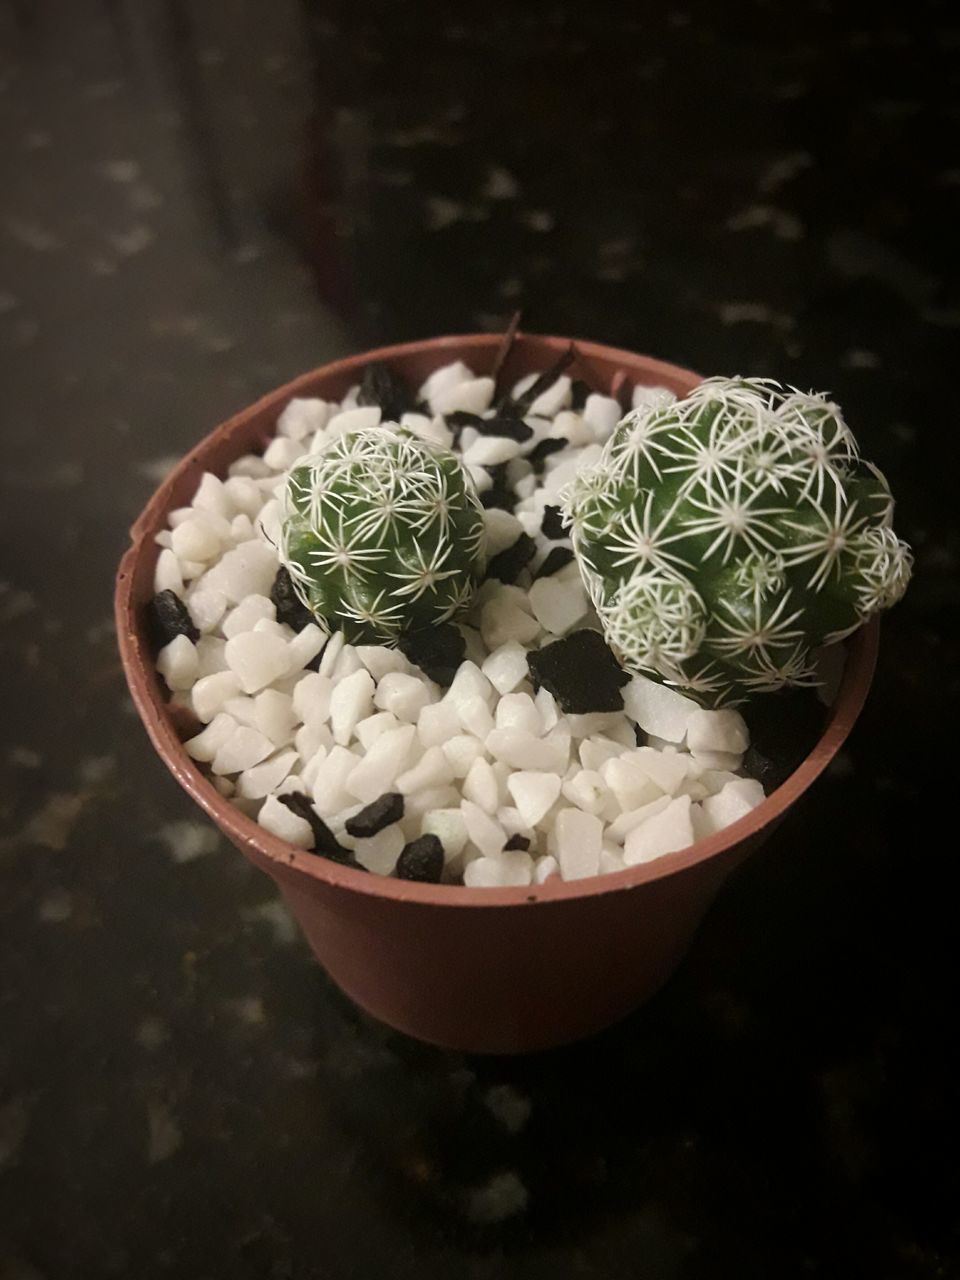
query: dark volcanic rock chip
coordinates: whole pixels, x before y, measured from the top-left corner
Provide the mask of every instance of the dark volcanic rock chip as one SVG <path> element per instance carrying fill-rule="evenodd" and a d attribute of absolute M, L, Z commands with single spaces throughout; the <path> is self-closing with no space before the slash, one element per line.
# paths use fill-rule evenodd
<path fill-rule="evenodd" d="M 179 635 L 184 635 L 194 643 L 200 639 L 200 632 L 193 622 L 186 605 L 173 590 L 167 589 L 156 594 L 150 603 L 148 614 L 150 628 L 159 647 L 166 645 Z"/>
<path fill-rule="evenodd" d="M 357 398 L 358 404 L 366 406 L 380 406 L 384 421 L 399 422 L 402 413 L 415 410 L 415 399 L 403 379 L 388 366 L 377 361 L 366 366 L 363 373 Z"/>
<path fill-rule="evenodd" d="M 442 843 L 435 834 L 425 834 L 406 845 L 399 856 L 396 867 L 396 874 L 399 879 L 435 883 L 440 881 L 444 865 L 444 851 Z"/>
<path fill-rule="evenodd" d="M 294 631 L 298 632 L 311 623 L 317 622 L 315 617 L 303 603 L 297 594 L 288 570 L 282 565 L 278 571 L 270 591 L 270 598 L 276 609 L 276 620 L 290 626 Z"/>
<path fill-rule="evenodd" d="M 404 797 L 398 793 L 386 793 L 365 807 L 358 813 L 346 821 L 345 828 L 348 834 L 356 838 L 368 838 L 376 835 L 386 827 L 402 819 L 404 812 Z"/>
<path fill-rule="evenodd" d="M 570 548 L 557 546 L 551 549 L 547 556 L 534 574 L 535 579 L 552 576 L 574 560 L 574 553 Z"/>
<path fill-rule="evenodd" d="M 488 564 L 486 577 L 496 579 L 507 585 L 515 583 L 520 573 L 533 557 L 536 551 L 536 544 L 528 534 L 522 533 L 513 545 L 496 554 Z"/>
<path fill-rule="evenodd" d="M 406 633 L 400 636 L 398 646 L 405 657 L 438 684 L 445 688 L 451 684 L 457 670 L 465 658 L 466 648 L 463 635 L 457 626 L 450 622 L 431 629 Z"/>
<path fill-rule="evenodd" d="M 291 792 L 277 796 L 277 799 L 299 817 L 309 822 L 314 838 L 314 853 L 328 858 L 339 863 L 360 869 L 351 851 L 340 845 L 333 833 L 316 811 L 307 795 L 299 792 Z"/>
<path fill-rule="evenodd" d="M 541 527 L 541 531 L 545 537 L 551 540 L 559 540 L 567 537 L 567 529 L 564 523 L 561 511 L 559 507 L 547 505 L 544 509 Z"/>
<path fill-rule="evenodd" d="M 594 630 L 581 629 L 528 654 L 528 666 L 534 686 L 546 688 L 557 700 L 564 712 L 575 714 L 617 711 L 624 709 L 620 690 L 631 678 L 619 665 L 600 634 Z"/>

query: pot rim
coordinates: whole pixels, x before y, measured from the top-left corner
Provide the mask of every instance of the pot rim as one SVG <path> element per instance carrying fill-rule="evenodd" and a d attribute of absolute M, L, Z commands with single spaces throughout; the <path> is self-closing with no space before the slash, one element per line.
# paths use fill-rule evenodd
<path fill-rule="evenodd" d="M 277 388 L 215 428 L 178 462 L 154 493 L 130 529 L 131 544 L 119 563 L 114 600 L 115 620 L 121 661 L 131 696 L 156 751 L 174 778 L 225 834 L 265 869 L 297 874 L 335 888 L 402 903 L 436 907 L 491 908 L 555 904 L 610 893 L 625 892 L 715 858 L 754 837 L 781 818 L 826 768 L 849 734 L 864 705 L 873 677 L 878 653 L 879 619 L 872 619 L 849 639 L 843 676 L 821 738 L 787 780 L 745 817 L 684 849 L 624 870 L 568 882 L 555 877 L 540 885 L 484 889 L 406 881 L 356 870 L 293 846 L 269 833 L 217 792 L 210 780 L 187 754 L 174 728 L 133 599 L 133 586 L 141 559 L 153 547 L 153 536 L 165 526 L 175 486 L 187 471 L 202 469 L 207 451 L 265 410 L 279 411 L 289 399 L 312 390 L 318 375 L 346 376 L 374 360 L 388 361 L 426 351 L 452 354 L 465 345 L 494 354 L 502 341 L 498 335 L 465 333 L 388 346 L 332 361 Z M 655 379 L 700 381 L 701 376 L 681 367 L 602 344 L 573 340 L 579 356 L 619 360 L 634 371 L 641 360 L 644 372 Z M 550 351 L 566 348 L 571 339 L 526 333 L 517 335 L 517 345 L 532 344 Z"/>

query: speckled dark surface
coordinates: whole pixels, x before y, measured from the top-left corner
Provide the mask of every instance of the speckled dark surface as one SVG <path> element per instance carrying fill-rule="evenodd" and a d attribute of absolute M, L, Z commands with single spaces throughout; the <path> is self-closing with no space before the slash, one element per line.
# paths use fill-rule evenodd
<path fill-rule="evenodd" d="M 960 299 L 948 266 L 957 228 L 957 23 L 949 5 L 924 1 L 852 20 L 832 5 L 682 3 L 626 22 L 599 6 L 490 4 L 456 17 L 443 5 L 161 3 L 20 0 L 0 7 L 0 383 L 4 392 L 0 612 L 4 693 L 0 857 L 0 1278 L 78 1277 L 559 1278 L 945 1277 L 960 1274 L 953 988 L 957 899 L 946 889 L 955 851 L 933 837 L 937 812 L 953 813 L 958 685 L 956 480 L 946 455 L 956 431 L 949 364 L 956 357 Z M 374 342 L 496 325 L 522 304 L 528 327 L 613 341 L 710 372 L 760 372 L 833 391 L 900 497 L 898 527 L 917 546 L 917 577 L 907 600 L 885 625 L 876 691 L 848 749 L 799 812 L 725 890 L 678 977 L 646 1010 L 596 1042 L 528 1060 L 473 1060 L 418 1046 L 358 1015 L 316 968 L 267 881 L 218 840 L 154 758 L 125 694 L 110 628 L 111 577 L 129 525 L 169 460 L 236 407 L 304 368 Z"/>

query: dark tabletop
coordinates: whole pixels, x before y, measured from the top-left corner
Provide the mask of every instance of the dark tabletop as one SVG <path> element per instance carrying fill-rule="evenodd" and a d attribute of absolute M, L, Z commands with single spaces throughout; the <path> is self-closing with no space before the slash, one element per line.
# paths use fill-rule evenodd
<path fill-rule="evenodd" d="M 958 63 L 960 32 L 952 5 L 921 0 L 897 7 L 676 0 L 674 7 L 493 3 L 479 5 L 215 0 L 9 0 L 0 7 L 0 350 L 4 444 L 0 499 L 0 638 L 3 684 L 0 867 L 0 1278 L 102 1277 L 588 1280 L 946 1277 L 960 1274 L 953 991 L 957 900 L 948 888 L 956 831 L 958 704 L 957 361 Z M 109 617 L 112 577 L 129 525 L 170 461 L 226 415 L 299 371 L 378 342 L 499 326 L 520 306 L 526 328 L 617 343 L 709 372 L 765 374 L 832 392 L 899 496 L 898 529 L 917 549 L 916 581 L 884 626 L 877 685 L 847 749 L 777 836 L 728 884 L 676 979 L 630 1021 L 586 1045 L 526 1059 L 477 1059 L 422 1047 L 358 1014 L 317 968 L 267 880 L 221 842 L 154 757 L 124 690 Z"/>

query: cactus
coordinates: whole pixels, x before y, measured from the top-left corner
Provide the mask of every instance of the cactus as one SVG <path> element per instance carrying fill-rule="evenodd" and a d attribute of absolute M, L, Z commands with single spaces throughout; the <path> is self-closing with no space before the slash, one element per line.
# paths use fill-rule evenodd
<path fill-rule="evenodd" d="M 280 554 L 300 597 L 326 630 L 341 629 L 349 643 L 395 645 L 401 634 L 432 627 L 456 617 L 469 605 L 482 572 L 485 530 L 482 508 L 469 475 L 450 451 L 419 439 L 404 429 L 387 425 L 343 435 L 292 468 L 283 491 Z"/>
<path fill-rule="evenodd" d="M 580 569 L 610 646 L 627 669 L 661 680 L 708 706 L 732 705 L 757 692 L 816 683 L 811 651 L 850 635 L 867 619 L 896 602 L 907 587 L 913 557 L 891 528 L 893 501 L 885 477 L 862 458 L 838 407 L 822 395 L 800 393 L 769 380 L 709 379 L 680 402 L 664 394 L 623 418 L 595 466 L 583 470 L 561 495 Z"/>

